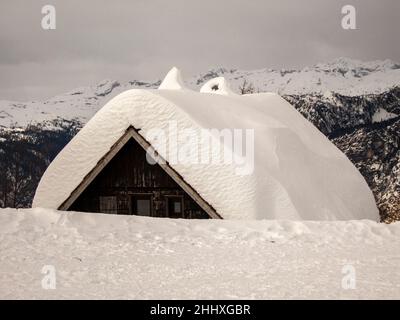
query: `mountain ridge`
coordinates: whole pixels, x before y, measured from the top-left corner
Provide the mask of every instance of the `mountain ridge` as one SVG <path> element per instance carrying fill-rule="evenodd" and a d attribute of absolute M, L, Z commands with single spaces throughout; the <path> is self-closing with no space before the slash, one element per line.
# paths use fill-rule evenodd
<path fill-rule="evenodd" d="M 186 82 L 189 88 L 196 90 L 205 82 L 213 77 L 224 76 L 234 91 L 239 92 L 239 88 L 245 81 L 252 85 L 255 92 L 275 92 L 281 95 L 320 94 L 326 95 L 332 92 L 343 95 L 352 96 L 383 93 L 396 86 L 400 86 L 400 64 L 387 59 L 365 62 L 347 58 L 339 58 L 326 63 L 320 63 L 310 67 L 306 67 L 298 70 L 293 69 L 283 70 L 265 69 L 249 70 L 231 69 L 220 67 L 208 70 L 204 73 L 189 78 Z M 152 82 L 136 80 L 124 81 L 105 79 L 94 85 L 76 88 L 64 93 L 42 101 L 34 101 L 24 102 L 4 100 L 0 100 L 0 127 L 24 127 L 29 124 L 36 123 L 58 119 L 75 120 L 85 123 L 110 99 L 123 91 L 135 88 L 157 88 L 160 83 L 160 79 Z"/>

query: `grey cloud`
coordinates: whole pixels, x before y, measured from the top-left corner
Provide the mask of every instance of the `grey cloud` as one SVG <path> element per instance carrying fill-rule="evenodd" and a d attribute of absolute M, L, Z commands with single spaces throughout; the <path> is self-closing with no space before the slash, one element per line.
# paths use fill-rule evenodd
<path fill-rule="evenodd" d="M 50 96 L 78 86 L 91 84 L 104 78 L 153 80 L 161 77 L 173 65 L 179 66 L 186 75 L 191 75 L 215 66 L 222 66 L 246 69 L 263 68 L 287 68 L 300 67 L 343 56 L 365 60 L 389 58 L 400 62 L 400 47 L 397 40 L 400 27 L 398 16 L 400 5 L 399 0 L 332 0 L 328 1 L 314 0 L 295 1 L 291 0 L 204 0 L 200 1 L 184 0 L 154 0 L 116 1 L 94 0 L 81 1 L 73 0 L 34 1 L 18 0 L 2 0 L 0 6 L 0 99 L 32 100 Z M 353 4 L 357 10 L 358 30 L 344 31 L 340 25 L 341 16 L 340 9 L 344 4 Z M 52 31 L 41 30 L 41 6 L 52 3 L 57 8 L 57 29 Z"/>

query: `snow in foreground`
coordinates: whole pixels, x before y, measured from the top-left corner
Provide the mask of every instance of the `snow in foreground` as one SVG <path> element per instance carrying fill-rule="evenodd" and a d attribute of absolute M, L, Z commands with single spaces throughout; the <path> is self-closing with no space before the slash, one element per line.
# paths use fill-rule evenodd
<path fill-rule="evenodd" d="M 37 298 L 41 299 L 66 298 L 189 299 L 215 299 L 324 298 L 400 298 L 400 223 L 389 225 L 379 224 L 371 221 L 323 222 L 194 220 L 182 220 L 80 213 L 69 213 L 40 209 L 15 210 L 11 209 L 0 209 L 0 298 Z M 56 289 L 42 289 L 43 266 L 54 266 L 56 273 Z M 352 288 L 352 271 L 355 271 L 355 289 L 343 289 L 343 282 Z"/>

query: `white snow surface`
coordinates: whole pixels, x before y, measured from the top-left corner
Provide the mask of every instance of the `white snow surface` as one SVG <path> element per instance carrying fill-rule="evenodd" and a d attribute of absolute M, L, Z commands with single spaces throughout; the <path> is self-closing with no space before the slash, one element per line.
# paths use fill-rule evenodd
<path fill-rule="evenodd" d="M 183 220 L 70 212 L 62 212 L 44 209 L 0 209 L 0 299 L 299 299 L 400 299 L 400 222 L 388 225 L 369 221 L 313 221 L 305 222 L 281 221 Z M 56 289 L 42 289 L 43 267 L 50 265 L 55 267 Z M 355 286 L 349 288 L 344 285 L 350 269 L 354 271 Z"/>
<path fill-rule="evenodd" d="M 337 149 L 329 140 L 304 118 L 284 99 L 274 93 L 265 93 L 248 95 L 199 93 L 189 90 L 145 90 L 135 89 L 126 91 L 113 99 L 100 110 L 57 156 L 45 172 L 38 186 L 33 202 L 33 207 L 58 208 L 123 134 L 129 126 L 134 126 L 190 185 L 225 219 L 269 219 L 322 220 L 379 219 L 378 211 L 372 194 L 363 177 L 342 152 Z M 187 136 L 180 133 L 179 129 L 188 129 L 199 136 L 203 129 L 254 129 L 254 160 L 245 164 L 255 167 L 251 174 L 244 175 L 238 174 L 239 165 L 223 163 L 191 164 L 172 161 L 170 152 L 157 148 L 157 138 L 150 133 L 155 129 L 165 130 L 172 139 L 167 141 L 174 154 L 178 153 L 177 148 L 187 142 Z M 229 149 L 228 144 L 212 133 L 210 138 L 223 149 Z M 213 159 L 221 159 L 222 153 L 213 149 L 209 151 Z M 169 129 L 171 120 L 177 123 L 178 132 Z M 192 152 L 189 157 L 197 157 Z"/>
<path fill-rule="evenodd" d="M 398 115 L 390 112 L 381 107 L 374 113 L 374 114 L 372 117 L 372 122 L 375 123 L 384 121 L 392 119 L 398 117 Z"/>

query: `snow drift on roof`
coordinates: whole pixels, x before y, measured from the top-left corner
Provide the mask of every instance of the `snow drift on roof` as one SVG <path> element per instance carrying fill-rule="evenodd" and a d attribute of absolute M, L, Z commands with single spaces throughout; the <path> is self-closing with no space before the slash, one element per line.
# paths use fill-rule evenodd
<path fill-rule="evenodd" d="M 156 128 L 169 132 L 168 142 L 174 149 L 185 143 L 188 138 L 178 133 L 180 129 L 189 129 L 194 133 L 200 133 L 207 129 L 254 129 L 254 171 L 250 174 L 238 174 L 236 164 L 202 163 L 190 165 L 172 161 L 169 156 L 171 150 L 157 150 L 183 178 L 189 184 L 225 219 L 271 219 L 316 220 L 378 219 L 378 213 L 372 193 L 361 175 L 348 159 L 321 133 L 280 96 L 270 93 L 263 93 L 247 95 L 200 93 L 184 89 L 182 84 L 177 91 L 176 81 L 179 77 L 179 70 L 174 70 L 170 80 L 158 90 L 128 90 L 115 97 L 100 110 L 57 156 L 47 169 L 40 182 L 33 203 L 34 207 L 58 208 L 68 197 L 130 126 L 140 129 L 140 134 L 155 147 L 159 141 L 151 133 Z M 224 147 L 225 141 L 211 131 L 211 139 Z M 170 132 L 171 122 L 177 125 L 178 131 Z M 220 157 L 219 152 L 212 150 L 211 156 Z M 217 80 L 217 84 L 221 85 L 221 80 Z M 169 143 L 172 139 L 178 143 Z"/>
<path fill-rule="evenodd" d="M 162 82 L 159 87 L 159 89 L 180 90 L 185 89 L 185 84 L 184 86 L 180 70 L 175 67 L 173 67 L 168 73 Z"/>
<path fill-rule="evenodd" d="M 230 88 L 227 82 L 224 77 L 219 77 L 212 79 L 207 82 L 201 87 L 200 92 L 205 93 L 213 93 L 225 95 L 235 94 Z"/>

